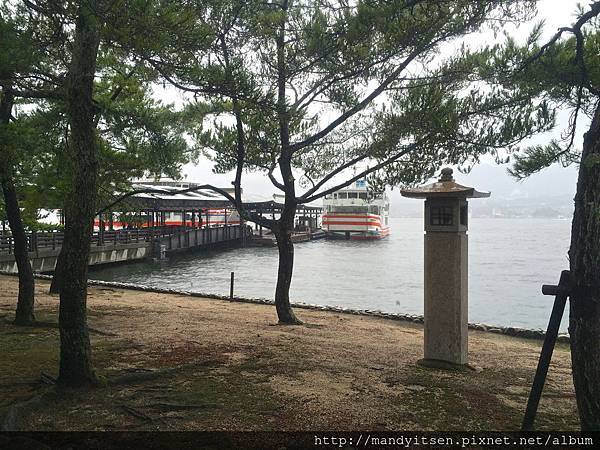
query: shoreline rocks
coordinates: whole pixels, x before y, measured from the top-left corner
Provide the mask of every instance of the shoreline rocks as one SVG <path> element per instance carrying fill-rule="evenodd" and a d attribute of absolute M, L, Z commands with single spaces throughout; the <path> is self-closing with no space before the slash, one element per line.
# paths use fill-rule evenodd
<path fill-rule="evenodd" d="M 257 304 L 274 305 L 273 300 L 263 298 L 229 297 L 230 296 L 173 289 L 157 288 L 133 283 L 111 282 L 89 279 L 88 286 L 99 286 L 148 292 L 188 296 Z M 379 310 L 359 309 L 337 306 L 325 306 L 300 302 L 292 302 L 292 306 L 296 308 L 365 316 L 423 324 L 425 318 L 421 315 L 383 312 Z M 468 323 L 469 329 L 479 331 L 499 334 L 527 339 L 540 340 L 545 339 L 545 331 L 541 329 L 528 329 L 524 328 L 495 326 L 479 323 Z M 570 343 L 569 333 L 560 333 L 557 339 L 557 343 Z M 48 275 L 36 274 L 37 279 L 51 280 L 52 276 Z M 4 275 L 16 276 L 16 274 L 0 272 Z"/>

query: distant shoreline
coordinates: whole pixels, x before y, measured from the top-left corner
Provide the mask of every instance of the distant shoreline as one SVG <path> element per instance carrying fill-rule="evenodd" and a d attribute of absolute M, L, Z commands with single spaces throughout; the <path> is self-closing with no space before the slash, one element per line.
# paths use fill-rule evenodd
<path fill-rule="evenodd" d="M 502 216 L 472 216 L 471 219 L 513 219 L 524 220 L 528 219 L 541 220 L 572 220 L 572 216 L 556 217 L 545 217 L 523 216 L 510 216 L 506 217 Z M 391 219 L 422 219 L 422 216 L 390 216 Z"/>

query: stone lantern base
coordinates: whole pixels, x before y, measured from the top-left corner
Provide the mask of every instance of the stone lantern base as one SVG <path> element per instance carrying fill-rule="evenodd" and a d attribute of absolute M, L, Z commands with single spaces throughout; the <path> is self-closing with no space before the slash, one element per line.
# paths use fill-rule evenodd
<path fill-rule="evenodd" d="M 434 233 L 428 232 L 425 236 L 424 248 L 425 252 L 424 291 L 424 359 L 444 361 L 454 365 L 468 364 L 468 235 L 464 233 Z"/>
<path fill-rule="evenodd" d="M 465 371 L 480 371 L 478 369 L 470 364 L 456 364 L 446 361 L 430 359 L 421 359 L 417 361 L 417 365 L 424 367 L 444 370 Z"/>

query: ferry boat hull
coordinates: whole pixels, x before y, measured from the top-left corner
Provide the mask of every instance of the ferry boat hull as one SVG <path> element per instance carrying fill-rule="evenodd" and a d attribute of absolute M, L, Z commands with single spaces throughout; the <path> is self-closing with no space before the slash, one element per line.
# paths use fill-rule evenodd
<path fill-rule="evenodd" d="M 377 240 L 385 238 L 389 236 L 390 232 L 389 227 L 388 227 L 378 232 L 333 232 L 335 231 L 326 232 L 326 239 L 347 240 Z"/>
<path fill-rule="evenodd" d="M 371 214 L 342 214 L 328 213 L 323 216 L 322 229 L 326 232 L 327 238 L 333 239 L 360 240 L 367 240 L 382 239 L 390 235 L 390 227 L 382 223 L 382 219 L 379 215 Z"/>

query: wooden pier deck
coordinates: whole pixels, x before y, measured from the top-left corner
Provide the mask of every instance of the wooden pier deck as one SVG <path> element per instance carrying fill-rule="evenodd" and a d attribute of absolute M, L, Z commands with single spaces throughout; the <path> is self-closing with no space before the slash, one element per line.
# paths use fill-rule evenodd
<path fill-rule="evenodd" d="M 319 229 L 315 230 L 310 230 L 298 232 L 294 232 L 291 237 L 293 243 L 301 243 L 324 238 L 326 234 L 322 230 Z M 275 237 L 272 233 L 264 233 L 262 234 L 253 234 L 248 241 L 248 245 L 258 247 L 268 247 L 277 245 Z"/>
<path fill-rule="evenodd" d="M 93 232 L 89 265 L 106 264 L 160 257 L 165 254 L 209 248 L 217 245 L 230 244 L 243 244 L 250 235 L 248 228 L 238 225 L 221 226 L 200 228 L 196 227 L 161 227 Z M 33 270 L 37 272 L 50 272 L 54 270 L 64 237 L 63 232 L 36 232 L 28 234 L 29 255 Z M 0 233 L 0 271 L 17 273 L 17 268 L 13 253 L 14 246 L 13 237 L 8 233 Z"/>

